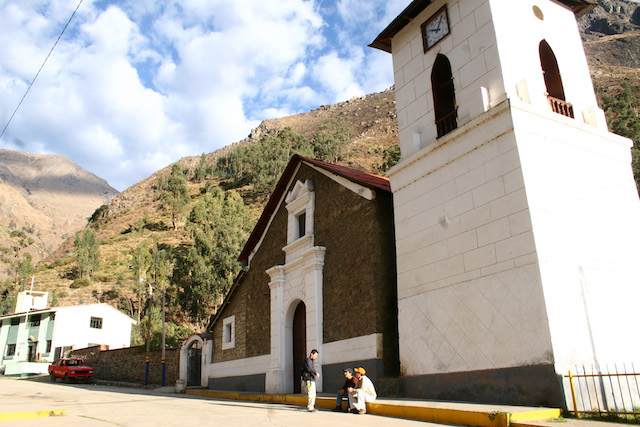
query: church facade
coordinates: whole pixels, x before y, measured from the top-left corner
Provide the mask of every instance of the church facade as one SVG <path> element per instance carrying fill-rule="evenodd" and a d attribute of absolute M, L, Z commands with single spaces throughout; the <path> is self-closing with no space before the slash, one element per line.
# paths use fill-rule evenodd
<path fill-rule="evenodd" d="M 320 350 L 320 364 L 326 391 L 336 388 L 342 367 L 363 363 L 385 390 L 406 397 L 565 407 L 567 399 L 563 376 L 576 365 L 638 361 L 640 345 L 629 337 L 636 302 L 639 298 L 640 203 L 631 169 L 631 140 L 609 133 L 603 112 L 598 108 L 575 17 L 595 6 L 592 0 L 414 0 L 370 45 L 392 54 L 402 160 L 388 172 L 389 180 L 302 158 L 293 158 L 240 258 L 249 265 L 216 316 L 210 334 L 185 341 L 184 348 L 203 342 L 201 383 L 212 388 L 286 393 L 295 391 L 297 360 L 312 348 Z M 346 307 L 360 309 L 343 318 Z"/>
<path fill-rule="evenodd" d="M 185 360 L 191 346 L 202 347 L 201 382 L 213 389 L 290 393 L 300 391 L 299 369 L 302 362 L 313 348 L 320 352 L 315 366 L 322 369 L 323 374 L 318 382 L 318 390 L 339 388 L 343 380 L 342 369 L 359 365 L 364 366 L 373 378 L 398 375 L 396 283 L 392 201 L 388 179 L 295 155 L 290 161 L 239 258 L 247 267 L 237 280 L 212 322 L 210 341 L 198 334 L 183 344 Z M 188 376 L 185 363 L 183 378 Z"/>

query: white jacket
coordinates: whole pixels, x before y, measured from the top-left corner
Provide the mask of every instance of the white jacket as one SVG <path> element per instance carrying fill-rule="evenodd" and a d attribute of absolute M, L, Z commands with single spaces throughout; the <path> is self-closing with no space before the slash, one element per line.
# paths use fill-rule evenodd
<path fill-rule="evenodd" d="M 359 386 L 356 390 L 357 394 L 362 393 L 368 395 L 367 401 L 373 401 L 377 398 L 377 394 L 374 386 L 371 380 L 365 375 L 362 375 L 359 381 Z"/>

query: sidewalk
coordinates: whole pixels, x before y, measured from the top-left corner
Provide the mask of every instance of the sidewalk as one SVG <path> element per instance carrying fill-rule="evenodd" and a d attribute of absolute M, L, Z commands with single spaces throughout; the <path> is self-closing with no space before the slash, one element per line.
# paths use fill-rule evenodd
<path fill-rule="evenodd" d="M 545 408 L 521 407 L 502 405 L 495 405 L 402 399 L 378 398 L 375 402 L 367 404 L 367 412 L 371 414 L 447 424 L 486 427 L 505 427 L 509 426 L 520 427 L 534 426 L 532 421 L 543 422 L 549 419 L 558 418 L 561 414 L 561 409 Z M 239 400 L 287 404 L 302 406 L 306 406 L 306 395 L 272 395 L 252 393 L 224 392 L 201 389 L 188 389 L 184 392 L 191 395 Z M 327 394 L 319 394 L 316 401 L 316 408 L 331 409 L 335 408 L 335 397 Z M 539 423 L 534 425 L 539 426 L 545 425 Z"/>
<path fill-rule="evenodd" d="M 497 405 L 406 399 L 379 398 L 375 402 L 367 404 L 367 413 L 372 414 L 421 421 L 453 425 L 463 425 L 483 427 L 563 427 L 602 427 L 615 427 L 614 423 L 577 419 L 557 419 L 562 412 L 558 409 Z M 50 406 L 35 402 L 25 404 L 10 394 L 5 394 L 0 405 L 0 422 L 65 415 L 64 402 L 60 401 L 61 405 Z M 204 389 L 189 388 L 184 392 L 188 395 L 222 399 L 306 406 L 306 395 L 271 395 L 256 393 L 223 392 Z M 95 381 L 100 384 L 121 388 L 124 394 L 134 386 L 137 394 L 177 396 L 174 386 L 142 386 L 135 384 L 106 381 Z M 335 405 L 335 396 L 327 393 L 320 393 L 315 404 L 320 409 L 333 409 Z M 49 383 L 48 377 L 31 378 L 26 381 Z M 6 412 L 10 407 L 13 412 Z"/>

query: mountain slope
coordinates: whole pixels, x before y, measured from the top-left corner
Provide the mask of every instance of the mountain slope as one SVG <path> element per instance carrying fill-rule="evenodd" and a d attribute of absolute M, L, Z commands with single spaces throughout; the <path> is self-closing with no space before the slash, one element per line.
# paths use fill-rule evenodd
<path fill-rule="evenodd" d="M 87 220 L 96 209 L 103 204 L 107 204 L 119 193 L 104 180 L 81 168 L 63 156 L 34 154 L 10 150 L 0 150 L 0 225 L 0 247 L 9 248 L 15 244 L 15 239 L 11 238 L 12 231 L 19 230 L 25 232 L 34 242 L 23 250 L 30 253 L 35 263 L 47 255 L 64 241 L 86 225 Z M 0 277 L 7 274 L 9 264 L 0 262 Z"/>

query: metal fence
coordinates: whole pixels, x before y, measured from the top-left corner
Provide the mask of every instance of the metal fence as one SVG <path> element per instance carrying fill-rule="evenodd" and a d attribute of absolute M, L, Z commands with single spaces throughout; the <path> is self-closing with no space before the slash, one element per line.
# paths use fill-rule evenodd
<path fill-rule="evenodd" d="M 640 373 L 637 373 L 633 364 L 629 366 L 615 364 L 610 367 L 606 365 L 602 366 L 598 365 L 587 367 L 583 366 L 575 366 L 575 371 L 571 371 L 563 377 L 568 381 L 571 392 L 572 401 L 568 402 L 569 410 L 579 417 L 586 414 L 603 416 L 608 415 L 631 416 L 635 418 L 640 418 Z"/>

